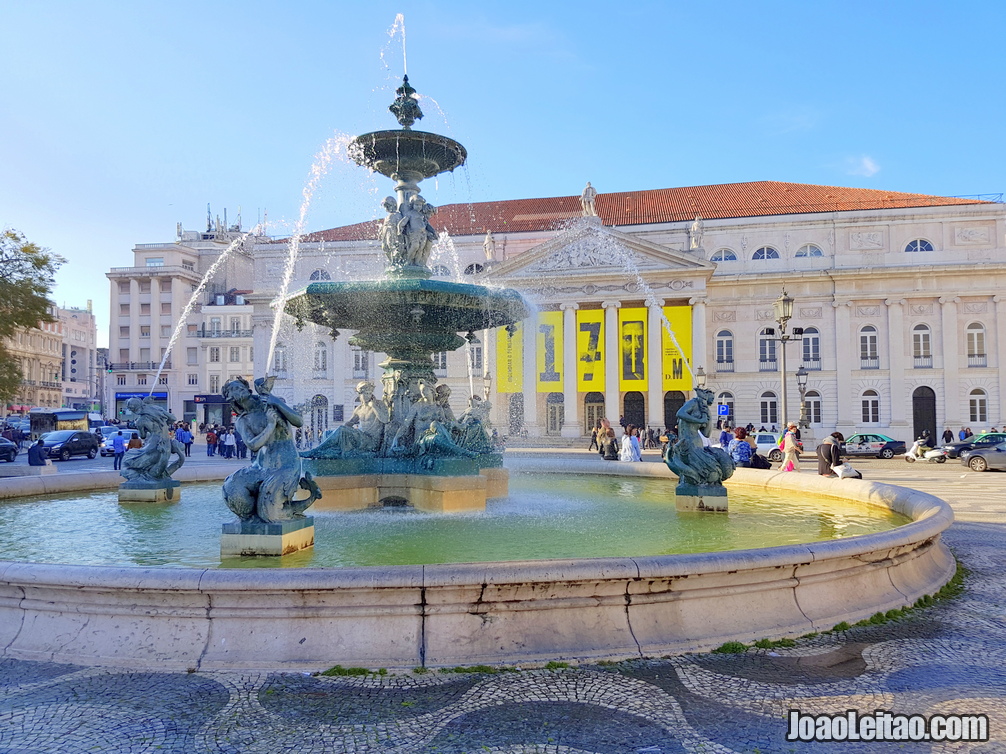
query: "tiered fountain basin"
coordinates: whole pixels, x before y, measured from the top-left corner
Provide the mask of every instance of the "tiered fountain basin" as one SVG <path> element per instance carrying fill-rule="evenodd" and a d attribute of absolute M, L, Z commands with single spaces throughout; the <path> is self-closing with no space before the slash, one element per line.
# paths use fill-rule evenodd
<path fill-rule="evenodd" d="M 828 497 L 897 511 L 912 522 L 880 533 L 835 540 L 760 549 L 678 555 L 313 569 L 297 568 L 252 569 L 90 566 L 0 562 L 0 653 L 2 657 L 136 668 L 179 669 L 276 669 L 314 671 L 334 665 L 399 668 L 575 660 L 621 659 L 709 649 L 726 642 L 797 636 L 907 605 L 938 590 L 954 573 L 956 563 L 939 536 L 954 520 L 949 506 L 934 496 L 891 484 L 739 469 L 728 485 L 732 491 L 759 491 Z M 662 465 L 514 459 L 507 463 L 513 471 L 674 479 Z M 118 477 L 111 471 L 0 481 L 0 497 L 114 487 Z M 181 480 L 211 477 L 214 469 L 181 469 Z"/>

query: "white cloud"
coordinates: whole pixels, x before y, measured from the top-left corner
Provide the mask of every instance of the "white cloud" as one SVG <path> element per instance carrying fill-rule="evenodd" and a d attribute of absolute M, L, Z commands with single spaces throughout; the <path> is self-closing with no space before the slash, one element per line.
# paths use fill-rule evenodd
<path fill-rule="evenodd" d="M 871 157 L 866 155 L 856 158 L 846 158 L 847 174 L 869 177 L 871 177 L 881 170 L 879 164 Z"/>

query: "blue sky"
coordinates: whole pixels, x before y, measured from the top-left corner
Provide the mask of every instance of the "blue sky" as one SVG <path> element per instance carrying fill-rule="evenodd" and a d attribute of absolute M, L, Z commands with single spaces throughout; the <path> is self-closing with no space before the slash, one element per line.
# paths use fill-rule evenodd
<path fill-rule="evenodd" d="M 735 2 L 543 3 L 264 1 L 81 2 L 11 0 L 0 7 L 4 38 L 0 57 L 0 226 L 16 228 L 69 259 L 58 280 L 56 300 L 74 306 L 93 298 L 102 331 L 107 329 L 108 286 L 104 270 L 132 264 L 132 244 L 173 240 L 176 221 L 193 230 L 205 225 L 206 205 L 252 226 L 267 210 L 272 234 L 291 231 L 314 158 L 329 137 L 394 127 L 387 109 L 403 70 L 401 35 L 388 36 L 399 11 L 405 15 L 408 74 L 424 99 L 422 129 L 449 134 L 468 147 L 469 166 L 423 189 L 433 204 L 579 193 L 587 179 L 603 192 L 760 180 L 777 180 L 953 195 L 1004 192 L 1002 44 L 1006 7 L 1002 2 Z M 316 230 L 373 218 L 390 183 L 337 161 L 326 175 L 311 207 L 306 228 Z"/>

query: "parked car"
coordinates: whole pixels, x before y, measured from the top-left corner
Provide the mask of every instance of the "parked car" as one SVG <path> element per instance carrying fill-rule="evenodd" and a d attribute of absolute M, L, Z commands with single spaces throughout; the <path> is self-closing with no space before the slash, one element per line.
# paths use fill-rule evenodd
<path fill-rule="evenodd" d="M 114 451 L 112 438 L 121 430 L 124 438 L 127 444 L 132 437 L 139 437 L 138 430 L 110 426 L 101 427 L 95 434 L 99 439 L 99 453 L 104 457 L 114 455 Z"/>
<path fill-rule="evenodd" d="M 871 456 L 886 459 L 892 458 L 896 455 L 902 455 L 906 453 L 906 443 L 878 433 L 857 433 L 846 439 L 843 450 L 845 455 L 862 457 Z"/>
<path fill-rule="evenodd" d="M 783 456 L 782 452 L 778 447 L 780 441 L 778 435 L 771 433 L 760 433 L 754 433 L 757 446 L 756 452 L 766 457 L 771 461 L 776 462 L 781 461 Z"/>
<path fill-rule="evenodd" d="M 980 472 L 991 470 L 1006 470 L 1006 442 L 1000 442 L 994 445 L 978 447 L 972 449 L 960 457 L 961 463 L 973 471 Z"/>
<path fill-rule="evenodd" d="M 13 462 L 18 454 L 18 448 L 16 444 L 5 438 L 0 438 L 0 458 L 8 462 Z"/>
<path fill-rule="evenodd" d="M 977 436 L 972 436 L 967 438 L 963 441 L 953 442 L 942 445 L 949 458 L 956 458 L 960 457 L 962 453 L 978 448 L 985 448 L 993 446 L 1006 441 L 1006 433 L 1000 432 L 995 433 L 984 433 Z"/>
<path fill-rule="evenodd" d="M 99 440 L 95 434 L 87 431 L 77 430 L 58 430 L 46 433 L 41 436 L 45 451 L 48 457 L 65 461 L 74 455 L 84 455 L 91 459 L 95 458 L 99 451 Z"/>

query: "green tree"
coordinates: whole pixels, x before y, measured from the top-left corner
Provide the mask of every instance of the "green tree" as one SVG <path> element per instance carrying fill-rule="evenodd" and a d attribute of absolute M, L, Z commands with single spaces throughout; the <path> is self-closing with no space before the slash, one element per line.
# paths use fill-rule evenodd
<path fill-rule="evenodd" d="M 21 329 L 35 327 L 40 323 L 54 321 L 49 311 L 51 303 L 49 299 L 56 271 L 66 260 L 47 249 L 30 242 L 18 231 L 7 229 L 0 234 L 0 401 L 9 401 L 17 394 L 22 378 L 21 364 L 11 354 L 6 342 Z"/>

